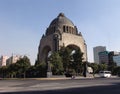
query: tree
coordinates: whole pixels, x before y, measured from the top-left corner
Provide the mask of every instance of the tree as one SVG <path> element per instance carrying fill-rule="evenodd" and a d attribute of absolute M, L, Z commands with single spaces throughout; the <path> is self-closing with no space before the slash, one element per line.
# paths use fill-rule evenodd
<path fill-rule="evenodd" d="M 108 70 L 112 72 L 110 73 L 114 74 L 112 75 L 116 74 L 115 71 L 117 67 L 117 64 L 114 62 L 110 62 L 108 66 Z"/>
<path fill-rule="evenodd" d="M 70 62 L 72 58 L 71 55 L 72 50 L 67 47 L 65 48 L 66 47 L 62 47 L 59 52 L 62 59 L 64 71 L 66 72 L 69 71 L 70 67 Z"/>
<path fill-rule="evenodd" d="M 54 52 L 50 57 L 51 59 L 50 63 L 52 64 L 52 73 L 56 75 L 62 74 L 63 70 L 63 66 L 62 59 L 59 54 L 58 52 Z"/>
<path fill-rule="evenodd" d="M 80 50 L 79 48 L 78 51 L 77 49 L 73 55 L 73 64 L 72 65 L 75 70 L 77 74 L 80 73 L 84 72 L 83 71 L 83 65 L 82 67 L 83 61 L 82 63 L 83 59 L 83 54 Z"/>
<path fill-rule="evenodd" d="M 98 65 L 99 71 L 102 71 L 107 70 L 107 65 L 105 64 L 100 64 Z"/>
<path fill-rule="evenodd" d="M 36 70 L 36 66 L 32 66 L 34 65 L 30 66 L 26 73 L 26 77 L 37 77 Z"/>
<path fill-rule="evenodd" d="M 13 78 L 14 76 L 15 78 L 18 71 L 18 67 L 16 63 L 15 64 L 11 64 L 8 66 L 8 70 L 9 72 L 8 73 L 9 77 Z"/>
<path fill-rule="evenodd" d="M 94 63 L 89 64 L 90 68 L 91 66 L 93 70 L 93 77 L 95 74 L 98 70 L 98 64 Z"/>
<path fill-rule="evenodd" d="M 37 66 L 40 62 L 38 59 L 35 61 L 35 66 Z"/>
<path fill-rule="evenodd" d="M 113 67 L 111 73 L 112 71 L 112 75 L 118 75 L 119 74 L 120 76 L 120 66 L 115 66 Z"/>
<path fill-rule="evenodd" d="M 45 62 L 41 62 L 39 63 L 35 66 L 36 70 L 36 72 L 35 73 L 37 77 L 46 77 L 47 76 L 46 72 L 47 74 L 47 64 Z"/>
<path fill-rule="evenodd" d="M 7 71 L 8 73 L 7 68 L 8 70 L 7 66 L 2 66 L 0 69 L 1 76 L 4 78 L 8 77 L 7 76 Z"/>
<path fill-rule="evenodd" d="M 19 59 L 16 63 L 18 67 L 18 71 L 21 76 L 23 74 L 24 79 L 26 76 L 26 72 L 30 66 L 31 64 L 30 65 L 30 60 L 27 56 L 23 56 L 25 57 Z"/>

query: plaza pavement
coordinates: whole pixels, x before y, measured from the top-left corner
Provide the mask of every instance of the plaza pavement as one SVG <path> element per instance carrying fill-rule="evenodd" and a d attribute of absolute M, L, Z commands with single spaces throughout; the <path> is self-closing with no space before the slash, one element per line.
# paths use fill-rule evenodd
<path fill-rule="evenodd" d="M 82 87 L 100 86 L 114 85 L 113 84 L 113 83 L 117 83 L 120 82 L 120 79 L 116 77 L 106 78 L 104 79 L 100 78 L 86 77 L 82 77 L 78 76 L 74 79 L 69 78 L 71 77 L 66 78 L 68 77 L 57 76 L 57 77 L 54 76 L 50 78 L 33 78 L 17 79 L 6 79 L 0 80 L 0 94 L 6 93 L 7 94 L 18 94 L 16 93 L 8 93 L 11 92 L 23 92 L 30 91 L 28 92 L 33 91 L 40 91 L 53 90 L 73 88 Z M 24 94 L 26 93 L 22 93 L 20 94 Z M 49 94 L 48 92 L 47 94 Z"/>
<path fill-rule="evenodd" d="M 6 93 L 10 94 L 7 92 L 19 92 L 23 91 L 21 92 L 31 91 L 35 91 L 39 90 L 42 91 L 47 90 L 62 89 L 64 86 L 64 90 L 66 88 L 77 87 L 76 85 L 74 86 L 73 84 L 67 85 L 65 85 L 66 82 L 64 81 L 70 81 L 70 80 L 72 81 L 71 77 L 57 76 L 53 76 L 49 78 L 7 78 L 0 80 L 0 94 Z M 85 79 L 91 79 L 87 77 L 86 78 L 84 77 L 76 76 L 78 77 L 74 77 L 76 78 L 72 80 Z M 58 82 L 59 81 L 63 82 L 62 83 L 62 84 Z M 50 83 L 47 83 L 48 82 Z"/>

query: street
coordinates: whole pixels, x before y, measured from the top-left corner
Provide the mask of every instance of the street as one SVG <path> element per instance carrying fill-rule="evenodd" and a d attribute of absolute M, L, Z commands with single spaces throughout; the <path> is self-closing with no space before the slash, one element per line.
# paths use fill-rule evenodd
<path fill-rule="evenodd" d="M 70 79 L 48 80 L 29 79 L 9 80 L 0 80 L 0 94 L 114 94 L 120 94 L 120 78 L 86 78 L 82 79 Z"/>

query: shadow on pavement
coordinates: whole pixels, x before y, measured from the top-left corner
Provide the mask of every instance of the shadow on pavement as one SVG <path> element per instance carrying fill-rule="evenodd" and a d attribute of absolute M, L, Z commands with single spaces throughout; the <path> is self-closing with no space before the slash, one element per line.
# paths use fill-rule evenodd
<path fill-rule="evenodd" d="M 120 83 L 114 83 L 114 85 L 104 86 L 100 86 L 86 87 L 82 87 L 78 88 L 80 87 L 76 88 L 63 89 L 57 90 L 53 90 L 39 91 L 29 91 L 19 92 L 15 92 L 1 93 L 0 94 L 120 94 Z"/>

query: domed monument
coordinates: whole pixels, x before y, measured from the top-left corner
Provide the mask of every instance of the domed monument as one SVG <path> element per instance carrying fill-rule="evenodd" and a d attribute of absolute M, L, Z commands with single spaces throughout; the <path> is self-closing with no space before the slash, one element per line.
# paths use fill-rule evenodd
<path fill-rule="evenodd" d="M 83 54 L 84 61 L 87 61 L 87 47 L 84 39 L 80 31 L 79 33 L 77 27 L 73 24 L 71 20 L 70 20 L 62 13 L 60 13 L 50 24 L 45 33 L 45 35 L 43 35 L 40 41 L 40 44 L 38 50 L 38 60 L 42 62 L 43 61 L 47 61 L 47 59 L 50 51 L 51 53 L 54 52 L 55 52 L 61 49 L 61 47 L 68 47 L 72 49 L 80 49 Z"/>

